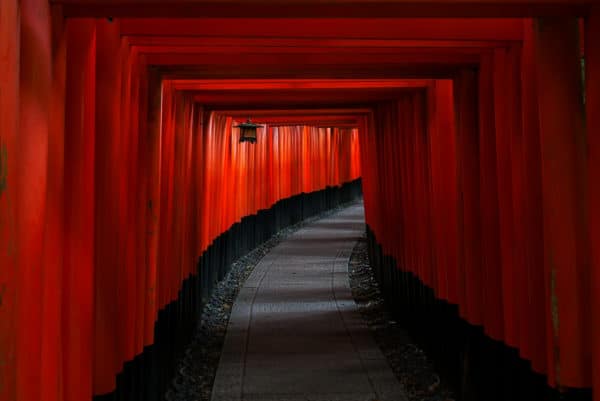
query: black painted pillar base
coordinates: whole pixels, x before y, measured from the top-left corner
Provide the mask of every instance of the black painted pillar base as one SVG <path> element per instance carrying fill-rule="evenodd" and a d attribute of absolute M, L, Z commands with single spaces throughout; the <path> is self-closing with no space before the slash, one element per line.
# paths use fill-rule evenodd
<path fill-rule="evenodd" d="M 214 288 L 224 278 L 233 262 L 265 242 L 282 229 L 362 196 L 361 179 L 336 187 L 330 187 L 310 193 L 304 193 L 279 201 L 269 209 L 261 210 L 254 215 L 247 216 L 231 226 L 227 231 L 218 236 L 200 257 L 198 263 L 198 273 L 189 277 L 183 282 L 177 299 L 167 305 L 159 312 L 154 331 L 155 342 L 133 360 L 125 363 L 122 372 L 116 376 L 116 390 L 109 394 L 95 396 L 93 401 L 163 401 L 165 393 L 174 374 L 177 362 L 190 342 L 199 317 Z"/>
<path fill-rule="evenodd" d="M 398 322 L 408 330 L 413 338 L 433 360 L 440 375 L 454 391 L 457 401 L 592 401 L 591 389 L 569 389 L 562 393 L 547 385 L 546 377 L 533 371 L 529 362 L 520 357 L 517 349 L 508 346 L 485 335 L 482 327 L 471 325 L 459 316 L 458 306 L 436 298 L 432 289 L 428 287 L 414 274 L 401 270 L 393 258 L 384 254 L 372 231 L 367 226 L 368 252 L 371 266 L 382 291 L 387 306 Z"/>

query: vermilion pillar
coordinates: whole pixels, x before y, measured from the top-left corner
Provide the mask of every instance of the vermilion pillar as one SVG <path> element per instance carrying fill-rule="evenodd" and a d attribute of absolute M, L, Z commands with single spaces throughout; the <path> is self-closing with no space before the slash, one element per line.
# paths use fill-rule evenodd
<path fill-rule="evenodd" d="M 19 162 L 13 166 L 16 170 L 15 182 L 16 196 L 16 252 L 18 264 L 18 280 L 16 332 L 16 353 L 17 357 L 16 370 L 17 393 L 15 399 L 19 401 L 40 400 L 41 362 L 41 342 L 40 335 L 43 331 L 41 314 L 42 308 L 39 298 L 42 292 L 43 262 L 42 258 L 46 208 L 49 118 L 49 108 L 52 84 L 52 76 L 50 10 L 47 0 L 22 0 L 20 4 L 21 25 L 20 46 L 21 52 L 19 86 L 19 125 L 14 156 Z"/>
<path fill-rule="evenodd" d="M 494 86 L 495 136 L 498 207 L 500 251 L 500 264 L 503 312 L 504 340 L 509 345 L 516 346 L 517 340 L 517 302 L 513 294 L 514 275 L 513 252 L 513 229 L 514 222 L 513 217 L 512 176 L 511 137 L 513 127 L 511 123 L 512 111 L 511 105 L 514 99 L 510 97 L 511 93 L 507 86 L 511 85 L 510 62 L 510 56 L 507 48 L 499 48 L 494 50 Z"/>
<path fill-rule="evenodd" d="M 447 292 L 448 281 L 446 276 L 448 259 L 447 247 L 448 243 L 445 239 L 445 215 L 444 211 L 446 206 L 444 202 L 445 196 L 443 185 L 446 181 L 443 176 L 443 172 L 449 170 L 444 168 L 442 158 L 445 149 L 442 140 L 450 137 L 444 128 L 451 124 L 442 120 L 444 115 L 442 106 L 447 104 L 450 109 L 449 103 L 452 96 L 452 86 L 450 80 L 446 86 L 446 97 L 442 96 L 441 81 L 434 81 L 428 89 L 427 98 L 429 103 L 428 114 L 429 127 L 428 131 L 429 139 L 429 155 L 431 186 L 431 205 L 433 240 L 433 246 L 435 250 L 436 261 L 435 278 L 434 278 L 436 294 L 439 298 L 447 298 Z M 366 145 L 360 148 L 365 149 Z"/>
<path fill-rule="evenodd" d="M 118 190 L 121 174 L 120 120 L 121 104 L 121 67 L 119 53 L 121 42 L 118 24 L 100 18 L 96 23 L 96 111 L 95 128 L 96 132 L 95 157 L 98 162 L 95 169 L 95 239 L 95 301 L 94 394 L 105 394 L 114 390 L 116 372 L 121 369 L 119 355 L 121 348 L 121 343 L 124 339 L 119 326 L 119 321 L 122 312 L 118 307 L 120 278 L 119 266 L 122 261 L 119 257 L 120 237 L 122 230 L 119 225 L 120 199 Z"/>
<path fill-rule="evenodd" d="M 201 206 L 204 194 L 200 192 L 203 185 L 203 162 L 201 158 L 203 154 L 204 138 L 203 131 L 206 118 L 206 114 L 200 105 L 195 108 L 194 120 L 193 146 L 192 159 L 193 157 L 194 197 L 193 206 L 195 211 L 193 219 L 195 232 L 194 236 L 195 240 L 194 244 L 194 248 L 198 253 L 203 251 L 203 246 L 204 242 L 203 238 Z M 200 280 L 204 280 L 203 272 L 200 272 Z"/>
<path fill-rule="evenodd" d="M 472 324 L 478 325 L 482 323 L 481 250 L 481 228 L 479 162 L 479 151 L 478 94 L 478 77 L 475 70 L 462 70 L 455 79 L 454 90 L 456 121 L 457 151 L 457 164 L 458 192 L 462 196 L 458 205 L 459 215 L 458 221 L 461 246 L 459 250 L 459 263 L 464 269 L 464 285 L 466 305 L 463 316 L 467 317 Z"/>
<path fill-rule="evenodd" d="M 160 188 L 160 217 L 158 273 L 157 275 L 158 283 L 158 308 L 161 309 L 172 300 L 169 293 L 172 282 L 172 258 L 173 212 L 174 181 L 173 179 L 175 159 L 174 154 L 174 135 L 175 125 L 174 121 L 175 105 L 174 92 L 172 88 L 168 86 L 163 86 L 162 113 L 161 143 Z"/>
<path fill-rule="evenodd" d="M 147 288 L 148 272 L 146 265 L 147 244 L 146 242 L 148 205 L 147 200 L 147 192 L 149 184 L 148 169 L 148 154 L 147 150 L 148 144 L 148 101 L 149 97 L 148 86 L 148 69 L 139 56 L 136 61 L 138 74 L 137 79 L 137 99 L 132 106 L 138 107 L 138 118 L 134 126 L 135 131 L 137 127 L 138 143 L 138 164 L 134 167 L 139 187 L 136 208 L 137 208 L 136 239 L 137 248 L 136 265 L 138 271 L 137 278 L 138 282 L 136 291 L 137 297 L 137 311 L 138 319 L 136 329 L 136 349 L 141 350 L 147 345 L 146 328 L 149 319 L 153 323 L 154 319 L 149 316 L 147 305 Z"/>
<path fill-rule="evenodd" d="M 504 334 L 502 299 L 502 288 L 499 284 L 501 280 L 499 212 L 498 211 L 498 191 L 497 176 L 494 103 L 494 75 L 493 54 L 490 52 L 483 55 L 480 62 L 479 79 L 479 151 L 480 196 L 482 273 L 484 285 L 482 301 L 484 312 L 483 320 L 486 333 L 495 340 L 502 340 Z"/>
<path fill-rule="evenodd" d="M 95 101 L 96 83 L 95 78 L 96 69 L 95 21 L 91 19 L 76 19 L 68 21 L 68 42 L 67 85 L 65 111 L 65 162 L 69 167 L 65 172 L 65 221 L 64 225 L 65 247 L 63 273 L 63 328 L 62 339 L 63 345 L 64 401 L 76 401 L 90 398 L 92 394 L 92 364 L 94 329 L 93 321 L 94 309 L 94 218 L 95 204 L 94 197 L 95 167 Z"/>
<path fill-rule="evenodd" d="M 147 193 L 145 201 L 147 210 L 146 221 L 146 256 L 145 261 L 147 294 L 145 298 L 147 314 L 145 321 L 145 345 L 151 344 L 154 339 L 154 317 L 157 310 L 157 271 L 159 236 L 160 208 L 160 196 L 161 176 L 160 172 L 161 158 L 161 101 L 162 91 L 160 73 L 150 68 L 148 76 L 148 131 L 140 134 L 145 136 L 146 147 L 142 152 L 146 154 L 147 172 Z"/>
<path fill-rule="evenodd" d="M 119 148 L 120 148 L 119 167 L 122 171 L 119 175 L 116 188 L 119 200 L 119 225 L 122 229 L 119 245 L 120 277 L 118 290 L 119 294 L 119 309 L 121 317 L 120 324 L 124 334 L 121 339 L 121 360 L 131 360 L 135 357 L 136 328 L 139 318 L 138 312 L 136 308 L 137 270 L 135 255 L 136 206 L 136 199 L 139 194 L 139 188 L 136 177 L 138 132 L 132 129 L 132 121 L 138 118 L 132 106 L 133 62 L 127 39 L 122 38 L 118 55 L 118 62 L 122 65 L 119 69 L 121 76 L 121 95 L 117 106 L 121 108 Z"/>
<path fill-rule="evenodd" d="M 589 178 L 590 204 L 590 218 L 589 222 L 592 247 L 591 291 L 592 301 L 592 314 L 590 315 L 592 323 L 592 346 L 594 401 L 600 401 L 600 313 L 600 259 L 600 198 L 600 68 L 600 7 L 595 7 L 586 21 L 585 39 L 586 75 L 586 103 L 587 113 L 586 118 L 588 147 L 589 145 Z"/>
<path fill-rule="evenodd" d="M 534 36 L 532 19 L 524 20 L 524 32 L 522 66 L 522 127 L 523 135 L 522 150 L 523 166 L 522 171 L 525 194 L 522 199 L 524 209 L 521 221 L 525 237 L 525 251 L 524 260 L 527 277 L 529 301 L 528 305 L 529 332 L 527 336 L 529 341 L 529 353 L 522 356 L 531 359 L 533 369 L 537 372 L 546 372 L 546 320 L 549 304 L 546 299 L 544 277 L 543 221 L 542 194 L 542 183 L 540 154 L 539 123 L 537 97 L 536 72 L 534 52 Z"/>
<path fill-rule="evenodd" d="M 512 282 L 504 282 L 509 284 L 505 289 L 504 299 L 511 297 L 515 300 L 513 304 L 514 309 L 512 314 L 515 320 L 512 331 L 514 335 L 514 343 L 510 344 L 519 348 L 519 352 L 522 356 L 528 353 L 528 341 L 530 329 L 530 319 L 527 313 L 527 306 L 529 299 L 527 289 L 527 276 L 524 265 L 524 252 L 526 248 L 523 224 L 526 212 L 524 208 L 526 193 L 526 183 L 523 176 L 524 166 L 523 154 L 522 109 L 521 86 L 521 59 L 522 47 L 517 44 L 512 44 L 507 48 L 506 63 L 506 80 L 502 89 L 497 89 L 506 93 L 507 107 L 506 114 L 508 131 L 506 132 L 509 149 L 507 160 L 510 164 L 509 170 L 510 178 L 511 211 L 512 221 L 510 225 L 512 229 L 512 258 L 507 264 L 502 266 L 503 272 L 511 269 Z"/>
<path fill-rule="evenodd" d="M 431 250 L 431 246 L 433 237 L 431 226 L 430 194 L 431 180 L 429 142 L 430 139 L 427 130 L 427 123 L 426 118 L 428 109 L 426 91 L 415 93 L 415 106 L 413 112 L 413 116 L 415 120 L 415 151 L 419 156 L 417 170 L 419 183 L 417 205 L 420 210 L 419 219 L 421 223 L 416 225 L 419 235 L 420 250 L 419 261 L 419 273 L 422 280 L 427 287 L 433 288 L 434 284 L 433 275 L 433 259 Z"/>
<path fill-rule="evenodd" d="M 437 215 L 433 219 L 437 227 L 437 246 L 440 252 L 437 262 L 438 285 L 437 296 L 446 298 L 450 303 L 458 304 L 460 299 L 457 283 L 457 251 L 459 246 L 457 231 L 457 216 L 456 212 L 458 203 L 457 184 L 457 169 L 447 166 L 456 166 L 457 146 L 454 133 L 455 127 L 455 115 L 452 109 L 453 84 L 450 80 L 435 82 L 435 103 L 434 108 L 435 130 L 430 140 L 432 185 L 434 201 L 434 208 Z"/>
<path fill-rule="evenodd" d="M 63 351 L 62 347 L 63 289 L 63 257 L 65 249 L 64 240 L 64 176 L 65 156 L 64 152 L 65 142 L 65 98 L 66 76 L 66 36 L 65 21 L 61 7 L 54 5 L 52 9 L 52 68 L 53 82 L 50 103 L 49 133 L 48 144 L 47 211 L 44 238 L 43 263 L 43 293 L 41 299 L 43 336 L 41 336 L 41 372 L 58 372 L 62 365 Z M 63 401 L 63 376 L 58 374 L 42 374 L 40 386 L 41 401 Z"/>
<path fill-rule="evenodd" d="M 590 385 L 590 328 L 586 321 L 589 314 L 589 255 L 588 216 L 586 160 L 587 147 L 583 122 L 582 90 L 578 38 L 578 26 L 576 18 L 545 18 L 536 20 L 535 33 L 538 102 L 539 106 L 544 218 L 544 251 L 547 278 L 550 282 L 547 296 L 550 301 L 551 326 L 552 338 L 548 351 L 550 373 L 559 387 L 585 387 Z"/>
<path fill-rule="evenodd" d="M 4 0 L 0 4 L 0 74 L 0 264 L 0 401 L 16 400 L 15 381 L 16 355 L 15 351 L 17 275 L 16 242 L 16 233 L 17 177 L 16 173 L 17 161 L 17 144 L 19 121 L 19 39 L 20 26 L 17 0 Z"/>

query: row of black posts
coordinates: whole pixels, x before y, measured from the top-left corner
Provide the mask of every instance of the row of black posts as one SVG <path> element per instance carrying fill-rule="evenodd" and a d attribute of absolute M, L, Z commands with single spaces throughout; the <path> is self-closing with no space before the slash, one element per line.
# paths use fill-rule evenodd
<path fill-rule="evenodd" d="M 368 253 L 371 266 L 384 296 L 386 306 L 400 324 L 410 333 L 411 337 L 425 352 L 436 367 L 442 379 L 455 393 L 456 401 L 591 401 L 591 389 L 564 389 L 560 392 L 546 385 L 546 377 L 532 371 L 530 363 L 519 356 L 517 349 L 508 346 L 485 335 L 482 327 L 471 325 L 459 316 L 458 306 L 436 297 L 433 290 L 427 286 L 415 275 L 400 268 L 394 258 L 384 253 L 371 229 L 367 226 Z"/>
<path fill-rule="evenodd" d="M 155 326 L 155 342 L 132 360 L 125 363 L 122 371 L 116 378 L 116 390 L 112 393 L 94 397 L 94 401 L 162 401 L 173 376 L 178 361 L 191 341 L 198 320 L 206 303 L 215 287 L 226 275 L 234 261 L 264 243 L 279 231 L 298 222 L 359 198 L 362 194 L 361 179 L 336 187 L 328 187 L 320 191 L 299 194 L 279 201 L 270 208 L 245 217 L 215 239 L 205 252 L 199 257 L 197 273 L 184 280 L 178 298 L 160 310 Z"/>

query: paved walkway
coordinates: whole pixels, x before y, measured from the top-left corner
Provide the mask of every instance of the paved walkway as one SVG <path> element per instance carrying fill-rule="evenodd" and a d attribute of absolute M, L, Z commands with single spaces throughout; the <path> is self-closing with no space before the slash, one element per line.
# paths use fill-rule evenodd
<path fill-rule="evenodd" d="M 348 280 L 348 261 L 354 245 L 364 229 L 364 210 L 357 204 L 301 229 L 277 246 L 261 260 L 241 290 L 233 308 L 212 393 L 212 401 L 406 401 L 404 393 L 379 349 L 374 342 L 353 300 Z"/>

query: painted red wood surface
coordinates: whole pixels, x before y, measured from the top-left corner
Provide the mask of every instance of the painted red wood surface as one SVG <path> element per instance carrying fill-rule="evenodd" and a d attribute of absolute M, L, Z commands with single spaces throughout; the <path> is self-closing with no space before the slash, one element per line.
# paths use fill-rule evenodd
<path fill-rule="evenodd" d="M 480 182 L 478 173 L 480 161 L 478 123 L 477 111 L 478 107 L 478 78 L 475 70 L 461 70 L 454 83 L 457 147 L 457 169 L 458 189 L 462 202 L 458 204 L 459 223 L 459 266 L 463 266 L 463 272 L 459 275 L 465 278 L 463 286 L 465 301 L 464 317 L 473 324 L 482 325 L 483 313 L 481 308 L 482 288 L 480 208 Z"/>
<path fill-rule="evenodd" d="M 480 325 L 489 336 L 519 350 L 521 357 L 531 361 L 534 370 L 546 375 L 551 386 L 583 388 L 592 386 L 592 325 L 596 318 L 590 311 L 595 283 L 590 286 L 590 241 L 585 227 L 589 227 L 586 178 L 586 145 L 582 136 L 583 107 L 577 66 L 579 46 L 576 39 L 576 20 L 525 21 L 523 42 L 482 53 L 479 74 L 463 70 L 451 81 L 437 81 L 427 89 L 427 121 L 420 106 L 419 92 L 400 98 L 396 107 L 377 107 L 373 115 L 374 123 L 361 138 L 366 217 L 386 253 L 397 259 L 401 269 L 414 273 L 441 298 L 458 305 L 460 315 L 471 324 Z M 435 262 L 433 281 L 424 256 L 423 243 L 429 245 Z M 594 88 L 594 66 L 587 70 L 593 81 L 586 87 Z M 427 133 L 427 147 L 419 146 L 423 132 Z M 552 77 L 568 75 L 571 80 L 558 81 Z M 595 121 L 592 113 L 587 113 L 591 123 Z M 561 46 L 550 46 L 551 40 Z"/>
<path fill-rule="evenodd" d="M 561 20 L 544 19 L 536 21 L 535 36 L 538 83 L 538 99 L 540 118 L 540 139 L 542 174 L 545 263 L 550 284 L 548 297 L 551 303 L 550 313 L 553 333 L 552 349 L 548 351 L 556 384 L 582 386 L 590 383 L 590 320 L 584 316 L 590 316 L 589 291 L 589 263 L 590 251 L 589 236 L 586 229 L 588 212 L 585 163 L 587 150 L 584 127 L 577 25 L 575 20 Z M 559 80 L 553 79 L 558 74 L 565 78 Z"/>
<path fill-rule="evenodd" d="M 64 164 L 69 167 L 64 172 L 64 249 L 61 282 L 62 307 L 61 316 L 63 325 L 61 335 L 63 381 L 62 392 L 65 400 L 79 400 L 88 397 L 92 389 L 92 362 L 89 357 L 93 348 L 94 326 L 91 318 L 94 314 L 94 287 L 95 191 L 94 187 L 95 167 L 95 111 L 96 82 L 94 78 L 96 74 L 96 28 L 94 20 L 72 20 L 67 22 L 67 75 L 65 111 Z M 79 302 L 69 302 L 75 298 Z"/>
<path fill-rule="evenodd" d="M 591 294 L 592 300 L 591 309 L 597 318 L 592 319 L 591 335 L 592 379 L 595 387 L 594 401 L 600 400 L 600 319 L 597 312 L 600 308 L 600 248 L 597 244 L 600 240 L 600 210 L 594 206 L 600 204 L 600 161 L 600 120 L 597 112 L 600 108 L 600 41 L 591 39 L 599 37 L 600 33 L 600 10 L 597 6 L 586 22 L 586 45 L 585 49 L 586 55 L 586 121 L 588 133 L 589 159 L 589 173 L 588 180 L 590 201 L 590 219 L 589 223 L 592 247 L 592 257 L 590 281 L 591 285 Z"/>
<path fill-rule="evenodd" d="M 245 27 L 222 18 L 204 21 L 158 19 L 63 19 L 62 8 L 42 0 L 1 0 L 0 5 L 0 371 L 0 401 L 82 400 L 114 390 L 115 375 L 152 340 L 157 312 L 177 297 L 182 281 L 195 272 L 197 257 L 233 223 L 286 197 L 350 181 L 362 174 L 367 220 L 386 252 L 435 291 L 438 297 L 457 305 L 460 315 L 493 338 L 513 347 L 555 386 L 594 387 L 595 401 L 600 401 L 600 248 L 598 112 L 600 92 L 599 10 L 592 9 L 584 24 L 584 45 L 576 38 L 581 29 L 574 18 L 530 20 L 393 20 L 337 21 L 330 19 L 261 20 L 252 46 L 259 48 L 285 44 L 281 36 L 295 36 L 294 48 L 282 53 L 250 56 L 244 70 L 253 76 L 287 67 L 319 88 L 298 98 L 303 105 L 331 96 L 316 107 L 330 117 L 304 111 L 272 118 L 273 124 L 260 131 L 257 145 L 238 144 L 238 131 L 232 128 L 242 117 L 201 107 L 199 100 L 243 104 L 247 91 L 231 96 L 201 91 L 206 81 L 219 90 L 220 82 L 194 80 L 175 67 L 202 62 L 209 72 L 239 59 L 237 54 L 220 50 L 232 45 L 231 38 L 220 38 L 197 53 L 205 34 L 246 32 Z M 438 75 L 417 82 L 372 84 L 358 77 L 352 84 L 324 83 L 323 75 L 352 62 L 381 79 L 385 74 L 434 72 Z M 294 82 L 245 82 L 269 106 L 294 99 Z M 583 47 L 586 60 L 586 105 L 582 105 L 579 58 Z M 364 104 L 352 105 L 338 92 L 344 88 L 355 97 L 364 89 Z M 152 62 L 169 64 L 173 78 L 162 81 Z M 301 123 L 338 124 L 346 128 L 319 128 Z M 302 63 L 304 50 L 311 50 L 310 70 Z M 390 45 L 402 47 L 402 52 L 378 51 Z M 332 45 L 349 49 L 327 55 Z M 266 60 L 281 63 L 264 71 Z M 399 69 L 386 70 L 386 61 Z"/>
<path fill-rule="evenodd" d="M 257 145 L 239 144 L 239 135 L 232 117 L 214 113 L 206 116 L 189 99 L 174 91 L 171 84 L 165 82 L 161 87 L 151 80 L 149 90 L 158 92 L 149 104 L 149 135 L 139 143 L 133 139 L 144 136 L 129 131 L 126 144 L 123 136 L 115 138 L 120 128 L 112 128 L 103 140 L 120 141 L 120 147 L 104 148 L 107 158 L 126 165 L 117 170 L 103 166 L 105 173 L 113 177 L 104 181 L 103 191 L 117 191 L 123 172 L 138 168 L 153 171 L 145 185 L 155 188 L 132 204 L 149 212 L 142 216 L 134 206 L 112 216 L 103 215 L 107 232 L 97 234 L 96 240 L 106 241 L 125 255 L 136 254 L 136 234 L 126 231 L 139 222 L 149 228 L 140 233 L 147 235 L 140 257 L 127 264 L 121 263 L 118 271 L 107 261 L 97 258 L 94 267 L 96 274 L 96 329 L 106 335 L 95 338 L 97 353 L 94 359 L 94 393 L 103 394 L 114 389 L 114 380 L 123 363 L 142 351 L 142 347 L 153 342 L 153 325 L 158 311 L 177 297 L 181 282 L 195 272 L 197 258 L 215 238 L 243 217 L 269 207 L 279 200 L 304 192 L 309 192 L 350 181 L 360 176 L 357 130 L 304 127 L 272 127 L 259 133 Z M 132 186 L 142 185 L 132 174 L 126 186 L 121 187 L 121 201 L 126 193 L 133 196 Z M 143 157 L 145 166 L 136 167 L 136 154 Z M 96 203 L 110 202 L 97 192 Z M 125 160 L 116 159 L 117 151 Z M 115 231 L 115 227 L 124 227 L 124 231 Z M 121 244 L 114 243 L 122 235 Z M 113 279 L 99 278 L 106 274 Z M 107 121 L 115 121 L 107 114 Z M 135 237 L 128 241 L 127 234 Z"/>
<path fill-rule="evenodd" d="M 528 324 L 520 334 L 527 340 L 528 347 L 523 347 L 523 356 L 531 361 L 535 371 L 546 371 L 547 362 L 545 356 L 548 339 L 545 327 L 549 310 L 549 305 L 546 301 L 545 292 L 546 282 L 538 277 L 544 276 L 543 221 L 541 204 L 542 200 L 540 133 L 538 109 L 535 93 L 537 93 L 536 72 L 534 61 L 533 26 L 532 21 L 524 21 L 525 32 L 523 44 L 521 81 L 522 123 L 522 163 L 521 171 L 523 183 L 523 195 L 521 199 L 522 214 L 518 221 L 523 227 L 523 240 L 527 245 L 524 249 L 527 288 L 526 291 L 529 295 L 523 305 L 527 312 L 526 317 Z"/>
<path fill-rule="evenodd" d="M 55 367 L 62 363 L 61 343 L 63 330 L 61 285 L 63 271 L 62 267 L 65 250 L 64 226 L 65 218 L 64 212 L 65 200 L 64 186 L 65 176 L 64 172 L 65 158 L 65 119 L 64 110 L 66 97 L 67 51 L 67 38 L 64 19 L 60 7 L 52 7 L 52 28 L 53 82 L 50 109 L 48 148 L 48 171 L 53 171 L 48 176 L 46 201 L 47 209 L 53 212 L 46 214 L 43 258 L 45 262 L 44 269 L 42 308 L 42 326 L 45 332 L 42 337 L 41 372 L 54 371 Z M 59 401 L 64 399 L 61 384 L 54 375 L 41 374 L 40 393 L 44 401 Z"/>
<path fill-rule="evenodd" d="M 502 286 L 498 285 L 501 281 L 499 209 L 498 211 L 498 183 L 496 145 L 496 131 L 494 101 L 494 55 L 492 51 L 483 53 L 480 66 L 478 100 L 479 98 L 479 155 L 480 195 L 482 274 L 483 281 L 482 286 L 483 296 L 481 305 L 484 309 L 483 322 L 487 335 L 496 340 L 503 339 L 504 325 L 503 319 L 496 318 L 503 315 L 502 294 Z"/>
<path fill-rule="evenodd" d="M 17 155 L 19 130 L 19 67 L 20 51 L 19 46 L 20 26 L 18 0 L 8 0 L 0 3 L 0 75 L 0 400 L 16 400 L 16 366 L 17 306 L 18 272 L 16 219 L 17 191 L 17 178 L 16 169 L 18 161 Z"/>
<path fill-rule="evenodd" d="M 43 250 L 45 221 L 47 214 L 46 198 L 47 194 L 50 103 L 52 86 L 52 59 L 50 13 L 50 8 L 46 1 L 38 0 L 20 1 L 20 46 L 19 75 L 17 79 L 19 83 L 18 111 L 19 119 L 14 156 L 18 162 L 13 166 L 16 171 L 13 186 L 16 193 L 15 220 L 17 266 L 16 273 L 16 294 L 16 399 L 41 399 L 41 390 L 39 385 L 42 375 L 40 368 L 42 351 L 41 333 L 43 332 L 42 319 L 42 304 L 44 275 L 42 254 Z"/>
<path fill-rule="evenodd" d="M 154 341 L 153 330 L 158 311 L 177 297 L 181 282 L 196 272 L 196 259 L 217 236 L 243 217 L 269 207 L 281 199 L 354 180 L 360 176 L 358 130 L 351 128 L 332 129 L 303 126 L 271 127 L 260 133 L 257 145 L 241 144 L 231 116 L 204 113 L 192 100 L 148 70 L 144 59 L 120 35 L 118 22 L 90 19 L 71 19 L 61 24 L 60 8 L 53 10 L 55 22 L 51 35 L 50 9 L 40 3 L 22 5 L 19 21 L 16 2 L 2 2 L 2 52 L 10 57 L 2 59 L 2 132 L 1 143 L 2 179 L 0 302 L 0 400 L 83 400 L 112 391 L 122 366 Z M 7 39 L 19 28 L 23 36 L 20 41 Z"/>
<path fill-rule="evenodd" d="M 93 364 L 93 376 L 94 390 L 101 389 L 109 390 L 112 386 L 112 382 L 103 372 L 109 370 L 118 371 L 120 367 L 121 342 L 123 338 L 119 334 L 119 327 L 122 317 L 119 306 L 121 302 L 120 283 L 124 274 L 120 273 L 122 262 L 119 256 L 119 249 L 122 243 L 122 232 L 119 228 L 119 209 L 120 205 L 119 178 L 123 172 L 120 157 L 121 149 L 119 143 L 120 134 L 119 125 L 121 114 L 121 91 L 120 72 L 122 61 L 119 52 L 121 42 L 118 32 L 118 26 L 105 20 L 99 20 L 96 24 L 96 110 L 95 129 L 96 133 L 95 152 L 96 159 L 103 162 L 97 164 L 94 179 L 95 203 L 100 206 L 95 208 L 95 213 L 94 306 L 94 322 L 95 332 Z"/>

